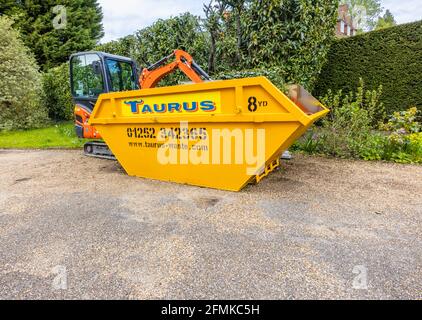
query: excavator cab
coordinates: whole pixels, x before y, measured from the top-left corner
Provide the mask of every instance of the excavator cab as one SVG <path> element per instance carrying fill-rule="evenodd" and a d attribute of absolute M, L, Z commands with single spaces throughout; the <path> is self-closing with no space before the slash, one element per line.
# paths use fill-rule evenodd
<path fill-rule="evenodd" d="M 95 128 L 87 126 L 88 120 L 98 98 L 99 94 L 104 93 L 120 91 L 126 91 L 138 89 L 138 80 L 136 64 L 132 59 L 125 57 L 113 55 L 101 52 L 84 52 L 75 54 L 70 57 L 70 73 L 71 91 L 75 107 L 75 129 L 78 137 L 83 138 L 99 139 L 100 137 Z"/>

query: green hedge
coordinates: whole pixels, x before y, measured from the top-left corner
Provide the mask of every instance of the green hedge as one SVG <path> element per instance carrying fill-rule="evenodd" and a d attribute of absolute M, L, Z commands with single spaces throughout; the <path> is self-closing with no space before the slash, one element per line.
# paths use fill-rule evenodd
<path fill-rule="evenodd" d="M 334 91 L 341 89 L 345 91 L 356 90 L 359 84 L 359 78 L 362 77 L 368 89 L 376 89 L 379 85 L 383 85 L 383 93 L 381 98 L 388 115 L 394 111 L 403 110 L 411 106 L 422 107 L 422 21 L 419 21 L 361 35 L 335 41 L 328 54 L 328 60 L 321 73 L 314 92 L 317 96 L 322 96 L 330 89 Z"/>
<path fill-rule="evenodd" d="M 43 74 L 42 80 L 45 99 L 44 104 L 47 107 L 49 118 L 56 121 L 69 120 L 73 120 L 73 110 L 74 108 L 70 91 L 69 68 L 69 63 L 65 63 L 57 67 L 52 68 Z"/>

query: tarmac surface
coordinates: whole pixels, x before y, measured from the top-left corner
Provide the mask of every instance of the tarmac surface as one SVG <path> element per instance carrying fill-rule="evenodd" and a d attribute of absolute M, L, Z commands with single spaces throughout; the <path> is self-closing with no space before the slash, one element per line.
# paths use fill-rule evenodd
<path fill-rule="evenodd" d="M 410 299 L 422 299 L 422 166 L 331 159 L 296 155 L 293 160 L 283 162 L 281 170 L 271 174 L 258 185 L 252 185 L 237 193 L 157 181 L 127 176 L 117 162 L 84 157 L 79 150 L 0 150 L 0 299 Z"/>

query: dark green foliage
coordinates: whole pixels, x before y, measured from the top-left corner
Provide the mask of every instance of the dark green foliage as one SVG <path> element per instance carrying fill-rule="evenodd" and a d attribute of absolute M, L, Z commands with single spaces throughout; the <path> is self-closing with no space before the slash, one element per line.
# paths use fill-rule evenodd
<path fill-rule="evenodd" d="M 15 17 L 14 27 L 21 32 L 23 41 L 34 53 L 38 63 L 44 70 L 58 65 L 66 61 L 71 53 L 91 49 L 99 40 L 103 36 L 102 17 L 102 12 L 97 0 L 36 0 L 14 1 L 8 1 L 0 2 L 0 14 L 5 14 Z M 53 8 L 58 5 L 63 6 L 66 10 L 66 19 L 61 20 L 58 17 L 59 11 L 55 12 Z M 64 27 L 58 29 L 53 27 L 53 21 L 59 22 Z"/>
<path fill-rule="evenodd" d="M 336 91 L 340 89 L 346 92 L 355 91 L 359 84 L 359 78 L 363 78 L 367 87 L 375 90 L 380 84 L 384 88 L 381 98 L 387 114 L 413 106 L 422 107 L 422 21 L 413 23 L 406 24 L 349 38 L 338 40 L 334 43 L 328 55 L 328 60 L 321 73 L 314 93 L 319 96 L 325 95 L 329 90 Z"/>
<path fill-rule="evenodd" d="M 313 86 L 316 78 L 324 63 L 328 48 L 332 41 L 337 14 L 338 0 L 287 0 L 283 1 L 275 0 L 266 1 L 253 1 L 246 14 L 244 31 L 247 47 L 247 53 L 245 57 L 245 63 L 249 68 L 258 67 L 277 66 L 283 69 L 287 77 L 286 82 L 300 83 L 310 90 Z"/>
<path fill-rule="evenodd" d="M 219 38 L 222 33 L 222 20 L 223 14 L 226 10 L 226 6 L 220 1 L 216 3 L 212 0 L 208 4 L 204 4 L 204 9 L 205 17 L 203 25 L 209 34 L 209 51 L 208 64 L 207 69 L 210 74 L 216 71 L 217 45 L 220 44 Z"/>
<path fill-rule="evenodd" d="M 160 19 L 150 26 L 136 32 L 135 36 L 139 45 L 136 55 L 137 60 L 145 65 L 154 63 L 163 57 L 169 54 L 175 49 L 181 49 L 190 53 L 201 66 L 207 63 L 208 47 L 207 39 L 200 23 L 199 18 L 189 13 L 185 13 L 168 19 Z"/>
<path fill-rule="evenodd" d="M 199 17 L 186 13 L 177 16 L 166 19 L 159 19 L 150 26 L 139 30 L 133 35 L 129 35 L 120 39 L 96 46 L 94 50 L 130 57 L 137 61 L 139 67 L 145 67 L 152 64 L 171 53 L 176 49 L 183 49 L 190 53 L 194 56 L 196 61 L 202 65 L 206 64 L 207 52 L 207 36 L 202 29 Z"/>
<path fill-rule="evenodd" d="M 273 68 L 257 69 L 246 70 L 238 71 L 226 72 L 222 72 L 216 75 L 216 79 L 226 80 L 253 77 L 263 76 L 267 77 L 270 81 L 282 91 L 286 91 L 286 84 L 285 82 L 286 76 L 280 68 L 276 67 L 271 67 Z"/>
<path fill-rule="evenodd" d="M 140 45 L 134 35 L 128 35 L 128 36 L 99 45 L 94 48 L 94 50 L 113 54 L 128 57 L 135 59 L 138 53 Z"/>
<path fill-rule="evenodd" d="M 60 120 L 69 120 L 73 119 L 73 106 L 69 82 L 69 63 L 65 63 L 58 67 L 52 68 L 45 73 L 44 73 L 42 78 L 44 94 L 45 94 L 44 104 L 47 108 L 48 112 L 50 118 L 57 121 Z"/>
<path fill-rule="evenodd" d="M 206 18 L 204 21 L 204 26 L 209 35 L 209 56 L 207 70 L 212 74 L 223 72 L 241 71 L 244 67 L 244 61 L 243 57 L 244 47 L 244 35 L 245 3 L 250 1 L 238 0 L 234 1 L 220 0 L 211 0 L 208 4 L 204 4 L 204 11 Z"/>
<path fill-rule="evenodd" d="M 329 46 L 333 39 L 338 0 L 290 0 L 280 1 L 276 0 L 258 1 L 238 0 L 234 1 L 217 0 L 205 5 L 206 19 L 202 20 L 188 13 L 164 20 L 159 20 L 149 27 L 140 30 L 133 35 L 97 47 L 98 50 L 133 57 L 141 67 L 153 63 L 178 48 L 188 51 L 203 68 L 209 71 L 212 77 L 217 79 L 219 75 L 246 70 L 278 70 L 283 78 L 283 82 L 297 82 L 308 88 L 312 88 L 316 77 L 325 61 Z M 160 83 L 167 85 L 174 84 L 184 78 L 178 75 L 173 75 Z"/>
<path fill-rule="evenodd" d="M 176 49 L 182 49 L 191 54 L 197 63 L 204 67 L 207 65 L 208 53 L 208 35 L 202 28 L 200 18 L 189 13 L 184 13 L 177 16 L 166 19 L 159 19 L 150 26 L 137 31 L 134 35 L 130 35 L 115 41 L 100 45 L 95 48 L 97 50 L 119 55 L 127 56 L 133 58 L 141 69 L 156 62 L 162 58 L 170 54 Z M 182 80 L 188 80 L 178 72 L 169 76 L 161 81 L 159 85 L 173 85 Z"/>
<path fill-rule="evenodd" d="M 215 0 L 205 6 L 205 13 L 207 18 L 205 25 L 210 35 L 211 40 L 209 66 L 209 70 L 216 73 L 256 69 L 262 70 L 276 68 L 280 70 L 284 78 L 283 82 L 292 83 L 300 83 L 309 89 L 313 87 L 315 79 L 324 63 L 329 46 L 333 39 L 335 22 L 337 16 L 338 0 L 286 0 L 282 1 L 276 0 L 261 1 L 257 0 L 237 0 L 233 1 L 223 0 Z"/>

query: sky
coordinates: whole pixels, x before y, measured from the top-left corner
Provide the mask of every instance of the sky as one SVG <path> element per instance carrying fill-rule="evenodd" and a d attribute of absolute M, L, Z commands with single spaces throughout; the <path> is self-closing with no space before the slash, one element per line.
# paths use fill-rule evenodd
<path fill-rule="evenodd" d="M 203 3 L 210 1 L 194 0 L 98 0 L 103 10 L 104 17 L 103 22 L 105 35 L 101 42 L 104 43 L 133 33 L 138 30 L 150 25 L 159 18 L 166 18 L 177 15 L 184 12 L 189 12 L 195 15 L 203 16 Z M 382 0 L 382 6 L 386 9 L 390 9 L 399 24 L 410 22 L 418 20 L 422 20 L 422 0 Z"/>

